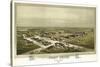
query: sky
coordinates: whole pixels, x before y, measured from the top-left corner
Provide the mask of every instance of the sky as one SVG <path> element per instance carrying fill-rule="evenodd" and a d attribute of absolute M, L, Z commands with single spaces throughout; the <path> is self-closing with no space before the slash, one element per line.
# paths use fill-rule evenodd
<path fill-rule="evenodd" d="M 96 19 L 96 9 L 92 7 L 88 8 L 90 7 L 77 7 L 73 6 L 75 7 L 69 6 L 58 6 L 46 5 L 42 5 L 26 4 L 20 4 L 16 3 L 15 8 L 15 21 L 17 26 L 26 27 L 95 27 Z"/>

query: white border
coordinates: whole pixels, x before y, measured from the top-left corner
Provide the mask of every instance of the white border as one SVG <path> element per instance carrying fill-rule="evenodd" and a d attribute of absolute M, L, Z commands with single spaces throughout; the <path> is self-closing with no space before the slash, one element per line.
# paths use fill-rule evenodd
<path fill-rule="evenodd" d="M 63 5 L 68 6 L 73 6 L 86 7 L 95 7 L 97 6 L 93 4 L 89 5 L 86 3 L 82 4 L 72 3 L 67 3 L 55 2 L 50 2 L 42 1 L 30 0 L 13 0 L 13 2 L 20 3 L 28 3 L 32 4 L 30 3 L 35 4 L 41 4 L 54 5 L 58 5 L 62 6 L 60 5 L 65 6 Z"/>

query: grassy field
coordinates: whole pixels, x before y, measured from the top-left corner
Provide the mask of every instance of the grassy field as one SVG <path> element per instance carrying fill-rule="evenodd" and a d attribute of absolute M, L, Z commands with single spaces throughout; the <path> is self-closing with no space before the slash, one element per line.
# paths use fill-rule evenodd
<path fill-rule="evenodd" d="M 31 50 L 33 50 L 38 48 L 40 47 L 35 44 L 27 41 L 23 39 L 22 35 L 21 37 L 22 33 L 20 31 L 18 35 L 17 33 L 17 55 L 27 52 Z"/>
<path fill-rule="evenodd" d="M 63 48 L 59 48 L 54 47 L 44 50 L 42 50 L 41 53 L 63 53 L 61 52 L 65 53 L 76 52 L 83 52 L 85 50 L 83 49 L 74 49 L 73 47 L 71 48 L 66 48 L 68 47 Z"/>
<path fill-rule="evenodd" d="M 92 32 L 88 32 L 88 34 L 81 37 L 77 37 L 72 39 L 70 42 L 70 43 L 74 44 L 88 48 L 93 49 L 94 49 L 95 46 L 94 41 L 94 33 Z"/>

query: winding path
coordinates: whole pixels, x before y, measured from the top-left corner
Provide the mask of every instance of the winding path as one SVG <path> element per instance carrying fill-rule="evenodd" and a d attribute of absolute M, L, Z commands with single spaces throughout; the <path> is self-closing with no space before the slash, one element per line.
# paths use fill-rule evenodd
<path fill-rule="evenodd" d="M 42 44 L 32 39 L 32 37 L 26 37 L 24 33 L 23 36 L 23 38 L 31 42 L 32 42 L 37 45 L 41 47 L 27 52 L 22 54 L 31 54 L 29 53 L 33 52 L 37 53 L 44 49 L 49 48 L 51 46 L 55 45 L 55 43 L 63 43 L 64 45 L 65 46 L 78 48 L 84 49 L 89 51 L 92 50 L 84 47 L 71 44 L 66 45 L 65 43 L 57 41 L 54 41 L 44 37 L 36 36 L 37 37 L 40 39 L 44 39 L 46 41 L 51 42 L 51 44 L 47 46 L 45 46 Z"/>

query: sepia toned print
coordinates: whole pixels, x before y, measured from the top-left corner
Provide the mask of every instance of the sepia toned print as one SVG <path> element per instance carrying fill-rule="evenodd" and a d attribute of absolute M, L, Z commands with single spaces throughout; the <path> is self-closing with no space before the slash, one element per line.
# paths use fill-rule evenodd
<path fill-rule="evenodd" d="M 15 4 L 15 19 L 16 33 L 15 31 L 16 37 L 16 49 L 17 55 L 22 55 L 39 54 L 43 54 L 60 53 L 66 53 L 83 52 L 95 52 L 95 37 L 96 13 L 96 8 L 94 7 L 85 7 L 67 6 L 63 6 L 57 5 L 59 6 L 54 5 L 34 4 L 16 3 Z"/>

